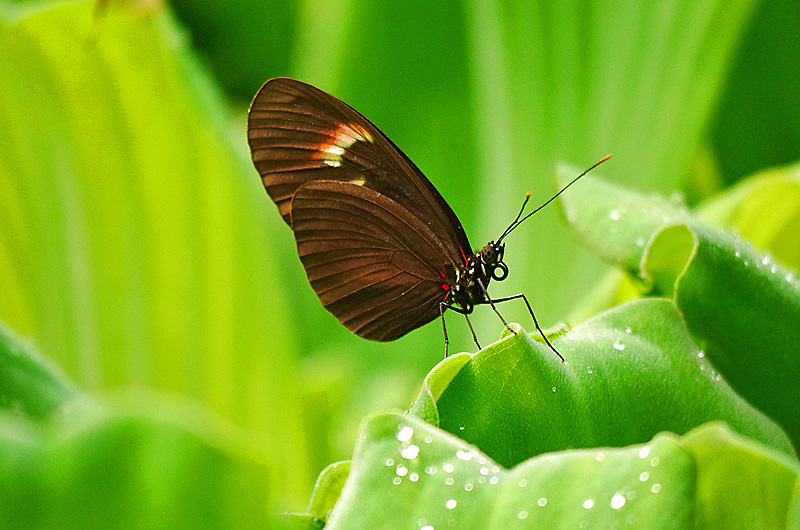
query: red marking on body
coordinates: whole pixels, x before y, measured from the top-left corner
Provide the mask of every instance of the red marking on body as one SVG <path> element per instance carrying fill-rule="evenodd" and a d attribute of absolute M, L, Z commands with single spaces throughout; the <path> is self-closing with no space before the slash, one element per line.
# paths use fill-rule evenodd
<path fill-rule="evenodd" d="M 459 247 L 463 257 L 466 265 L 468 265 L 468 261 L 464 251 L 462 247 Z"/>
<path fill-rule="evenodd" d="M 449 288 L 450 288 L 448 284 L 442 284 L 442 288 L 445 290 L 449 290 Z"/>
<path fill-rule="evenodd" d="M 444 278 L 446 277 L 444 271 L 440 271 L 440 275 L 443 279 Z"/>

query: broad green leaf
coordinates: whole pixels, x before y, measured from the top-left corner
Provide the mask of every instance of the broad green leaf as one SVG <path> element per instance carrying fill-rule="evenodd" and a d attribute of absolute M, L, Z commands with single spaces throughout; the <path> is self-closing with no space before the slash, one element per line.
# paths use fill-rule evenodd
<path fill-rule="evenodd" d="M 205 412 L 137 396 L 137 405 L 109 404 L 101 414 L 96 409 L 87 414 L 80 411 L 34 430 L 20 418 L 5 414 L 0 417 L 0 478 L 2 527 L 19 529 L 64 529 L 204 528 L 259 529 L 268 528 L 268 484 L 263 454 L 244 444 Z"/>
<path fill-rule="evenodd" d="M 682 445 L 695 459 L 697 508 L 695 515 L 697 528 L 796 528 L 787 521 L 787 509 L 796 512 L 800 507 L 800 499 L 792 494 L 799 483 L 798 476 L 800 465 L 797 460 L 752 443 L 720 425 L 708 425 L 688 433 L 682 440 Z"/>
<path fill-rule="evenodd" d="M 462 440 L 417 419 L 401 414 L 384 414 L 370 418 L 362 427 L 348 479 L 326 527 L 330 529 L 380 528 L 388 529 L 423 528 L 507 529 L 520 528 L 622 528 L 630 526 L 652 529 L 782 529 L 789 510 L 789 497 L 797 481 L 799 464 L 731 433 L 722 425 L 706 425 L 684 437 L 661 433 L 646 444 L 620 448 L 595 448 L 540 455 L 508 470 Z M 728 508 L 723 517 L 716 510 Z"/>
<path fill-rule="evenodd" d="M 700 205 L 696 211 L 698 217 L 710 223 L 735 231 L 759 248 L 767 249 L 782 263 L 795 269 L 800 268 L 800 246 L 798 242 L 800 231 L 800 166 L 795 165 L 785 168 L 768 169 L 753 175 L 734 187 Z"/>
<path fill-rule="evenodd" d="M 800 102 L 793 92 L 800 82 L 800 48 L 797 34 L 794 30 L 800 23 L 800 4 L 792 0 L 760 1 L 729 67 L 727 79 L 708 133 L 725 180 L 730 183 L 762 168 L 794 162 L 800 157 L 798 146 L 800 139 Z"/>
<path fill-rule="evenodd" d="M 132 385 L 161 389 L 190 396 L 261 437 L 287 467 L 275 489 L 299 501 L 307 478 L 290 323 L 269 236 L 270 208 L 256 174 L 244 156 L 245 135 L 240 125 L 234 146 L 229 139 L 230 122 L 223 101 L 167 12 L 137 17 L 124 10 L 110 9 L 99 27 L 94 26 L 92 1 L 58 2 L 16 11 L 4 1 L 0 14 L 0 168 L 0 317 L 19 333 L 29 337 L 81 387 L 89 391 Z M 280 437 L 274 434 L 275 425 L 282 425 Z"/>
<path fill-rule="evenodd" d="M 737 432 L 793 455 L 792 445 L 779 427 L 735 393 L 706 360 L 693 342 L 672 301 L 652 299 L 633 302 L 609 311 L 576 327 L 552 343 L 567 360 L 564 364 L 547 348 L 521 332 L 506 338 L 474 355 L 452 379 L 435 403 L 424 392 L 411 409 L 412 413 L 473 444 L 507 468 L 539 454 L 567 449 L 603 446 L 621 446 L 644 442 L 662 430 L 682 434 L 708 421 L 724 420 Z M 437 378 L 436 368 L 427 378 Z"/>
<path fill-rule="evenodd" d="M 350 466 L 350 461 L 344 461 L 331 464 L 324 469 L 320 474 L 315 485 L 309 504 L 307 508 L 307 513 L 319 520 L 324 521 L 328 519 L 329 515 L 341 493 L 341 491 L 349 474 Z"/>
<path fill-rule="evenodd" d="M 55 413 L 65 412 L 82 400 L 82 396 L 74 386 L 53 367 L 47 365 L 32 345 L 21 340 L 0 322 L 0 408 L 6 409 L 32 419 L 43 419 Z"/>
<path fill-rule="evenodd" d="M 563 200 L 567 218 L 579 236 L 602 256 L 650 282 L 657 293 L 673 294 L 690 331 L 702 340 L 707 356 L 738 392 L 781 424 L 796 444 L 800 442 L 800 402 L 795 383 L 800 376 L 800 361 L 797 355 L 800 338 L 800 282 L 796 272 L 787 269 L 768 254 L 756 249 L 736 236 L 705 224 L 690 214 L 685 208 L 677 207 L 657 196 L 646 196 L 618 187 L 591 176 L 582 181 L 581 186 Z M 800 235 L 794 233 L 795 245 L 800 245 Z"/>
<path fill-rule="evenodd" d="M 511 219 L 526 190 L 533 192 L 533 203 L 542 203 L 554 193 L 553 173 L 556 163 L 567 161 L 585 168 L 610 151 L 618 155 L 606 165 L 617 180 L 668 193 L 680 186 L 721 86 L 727 66 L 755 2 L 674 2 L 670 0 L 641 3 L 621 1 L 578 3 L 553 1 L 491 2 L 476 0 L 468 2 L 467 21 L 473 60 L 476 127 L 482 231 L 473 245 L 497 236 Z M 526 292 L 545 326 L 564 316 L 595 285 L 605 268 L 568 238 L 554 211 L 543 211 L 508 239 L 507 257 L 512 274 L 507 282 L 493 291 L 496 296 Z M 497 329 L 493 314 L 478 317 Z"/>

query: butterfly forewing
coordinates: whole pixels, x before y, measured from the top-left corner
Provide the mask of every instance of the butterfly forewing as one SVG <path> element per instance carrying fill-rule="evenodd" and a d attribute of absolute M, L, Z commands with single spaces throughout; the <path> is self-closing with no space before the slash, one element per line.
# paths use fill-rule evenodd
<path fill-rule="evenodd" d="M 312 181 L 329 180 L 354 183 L 374 190 L 397 203 L 439 235 L 445 251 L 449 257 L 463 262 L 463 254 L 471 251 L 466 235 L 458 219 L 436 189 L 411 161 L 371 122 L 344 102 L 310 85 L 289 78 L 278 78 L 267 82 L 255 97 L 248 117 L 248 137 L 254 163 L 266 188 L 287 224 L 291 224 L 291 201 L 298 188 Z"/>
<path fill-rule="evenodd" d="M 454 266 L 442 249 L 443 242 L 419 220 L 400 205 L 374 190 L 347 182 L 315 181 L 299 187 L 291 202 L 292 224 L 300 257 L 312 286 L 323 304 L 344 325 L 353 332 L 365 338 L 381 341 L 393 340 L 439 316 L 439 302 L 446 297 L 450 282 L 454 282 Z"/>

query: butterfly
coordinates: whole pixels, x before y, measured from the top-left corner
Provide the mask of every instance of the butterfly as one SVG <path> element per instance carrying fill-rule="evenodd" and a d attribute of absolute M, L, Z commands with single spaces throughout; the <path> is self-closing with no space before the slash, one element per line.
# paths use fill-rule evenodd
<path fill-rule="evenodd" d="M 448 309 L 464 315 L 477 345 L 477 338 L 468 316 L 477 305 L 490 304 L 505 326 L 509 326 L 495 307 L 495 303 L 521 298 L 548 347 L 564 360 L 542 331 L 524 294 L 492 299 L 486 290 L 491 281 L 505 280 L 509 270 L 503 260 L 505 246 L 502 240 L 517 226 L 564 191 L 572 182 L 539 208 L 522 217 L 529 193 L 517 216 L 500 237 L 474 253 L 461 223 L 439 192 L 410 159 L 372 122 L 341 100 L 306 83 L 288 78 L 276 78 L 265 83 L 256 95 L 248 113 L 248 138 L 252 159 L 266 190 L 295 236 L 299 257 L 312 287 L 324 307 L 354 334 L 374 341 L 392 341 L 437 318 L 442 318 L 446 357 L 449 342 L 443 313 Z"/>

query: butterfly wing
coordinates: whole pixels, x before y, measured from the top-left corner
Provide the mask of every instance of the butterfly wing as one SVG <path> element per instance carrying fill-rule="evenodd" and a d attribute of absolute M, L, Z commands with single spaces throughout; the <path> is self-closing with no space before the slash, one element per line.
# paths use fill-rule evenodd
<path fill-rule="evenodd" d="M 468 239 L 456 215 L 431 183 L 391 140 L 366 118 L 344 102 L 310 85 L 289 78 L 277 78 L 266 82 L 254 99 L 248 115 L 248 138 L 254 163 L 269 194 L 278 207 L 283 219 L 291 226 L 292 198 L 300 187 L 310 182 L 327 180 L 353 183 L 373 190 L 391 199 L 439 235 L 445 251 L 451 259 L 463 263 L 463 255 L 472 253 Z"/>
<path fill-rule="evenodd" d="M 311 182 L 298 188 L 291 199 L 291 220 L 299 254 L 311 285 L 322 303 L 349 330 L 364 338 L 380 341 L 391 341 L 436 318 L 439 314 L 439 303 L 445 299 L 450 285 L 455 279 L 453 265 L 444 253 L 442 240 L 406 209 L 384 195 L 362 185 L 329 180 Z"/>

